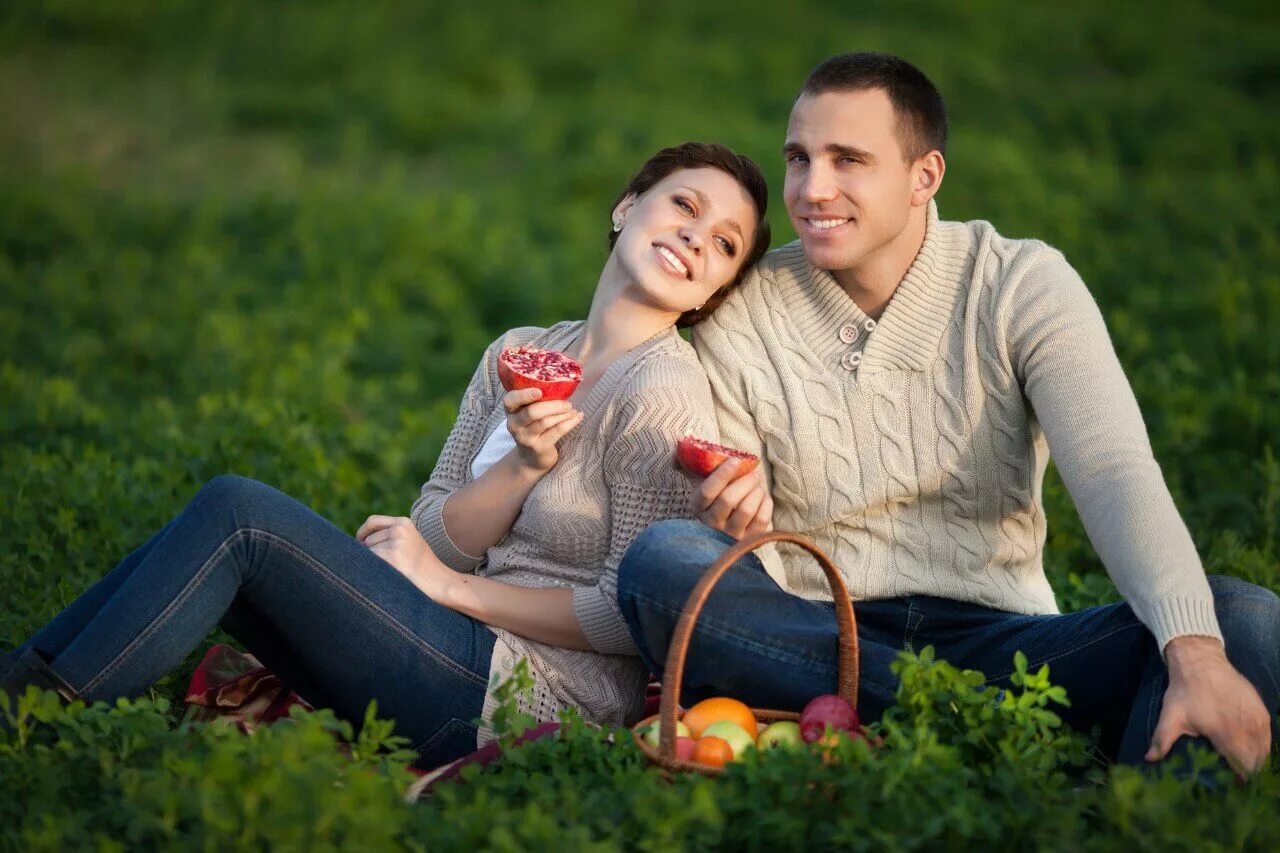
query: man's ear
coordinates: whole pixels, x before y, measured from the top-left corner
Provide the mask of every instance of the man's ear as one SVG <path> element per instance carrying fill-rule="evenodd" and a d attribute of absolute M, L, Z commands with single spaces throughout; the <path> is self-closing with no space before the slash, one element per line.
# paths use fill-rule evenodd
<path fill-rule="evenodd" d="M 920 206 L 925 204 L 936 195 L 940 188 L 946 169 L 945 160 L 939 151 L 933 150 L 916 161 L 912 167 L 912 177 L 913 181 L 911 202 L 912 206 Z"/>
<path fill-rule="evenodd" d="M 612 221 L 614 225 L 614 230 L 620 230 L 620 226 L 624 223 L 629 211 L 637 199 L 636 194 L 630 193 L 623 198 L 615 207 L 612 213 Z"/>

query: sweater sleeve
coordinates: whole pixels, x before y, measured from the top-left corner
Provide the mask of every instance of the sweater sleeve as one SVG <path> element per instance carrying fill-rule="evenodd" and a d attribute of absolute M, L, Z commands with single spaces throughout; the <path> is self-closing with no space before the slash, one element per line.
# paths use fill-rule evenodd
<path fill-rule="evenodd" d="M 500 387 L 496 379 L 496 358 L 502 347 L 505 336 L 488 347 L 464 394 L 457 418 L 440 454 L 430 478 L 422 487 L 420 495 L 412 506 L 410 516 L 423 538 L 442 562 L 459 572 L 473 573 L 483 560 L 484 555 L 470 555 L 459 549 L 446 532 L 443 517 L 443 508 L 449 496 L 470 481 L 469 464 L 485 438 L 484 429 Z"/>
<path fill-rule="evenodd" d="M 693 343 L 709 383 L 721 441 L 727 445 L 759 456 L 758 470 L 763 474 L 765 484 L 777 502 L 773 490 L 773 473 L 766 447 L 749 406 L 746 363 L 753 350 L 760 358 L 765 356 L 740 294 L 735 293 L 706 321 L 694 328 Z M 786 577 L 778 548 L 772 543 L 757 549 L 756 555 L 773 578 L 780 582 Z M 762 274 L 757 270 L 753 276 Z"/>
<path fill-rule="evenodd" d="M 689 433 L 715 438 L 715 423 L 706 378 L 690 353 L 689 358 L 661 356 L 649 360 L 625 391 L 626 401 L 620 406 L 602 460 L 610 503 L 610 548 L 604 570 L 596 586 L 575 588 L 573 603 L 579 622 L 592 647 L 599 653 L 638 655 L 617 602 L 617 568 L 627 548 L 643 529 L 663 519 L 689 517 L 690 481 L 675 465 L 674 452 L 677 439 Z"/>
<path fill-rule="evenodd" d="M 1114 350 L 1099 309 L 1079 275 L 1057 250 L 1042 250 L 1031 260 L 1003 301 L 1009 360 L 1047 438 L 1053 458 L 1078 510 L 1091 541 L 1113 581 L 1140 620 L 1154 635 L 1162 654 L 1169 640 L 1184 635 L 1222 636 L 1215 613 L 1212 593 L 1189 531 L 1179 515 L 1153 454 L 1139 407 Z"/>

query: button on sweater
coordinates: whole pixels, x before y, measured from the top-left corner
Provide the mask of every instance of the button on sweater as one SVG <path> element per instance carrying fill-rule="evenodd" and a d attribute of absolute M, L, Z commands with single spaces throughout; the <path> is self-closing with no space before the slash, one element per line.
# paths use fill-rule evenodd
<path fill-rule="evenodd" d="M 711 383 L 723 442 L 759 454 L 775 500 L 774 527 L 811 536 L 839 565 L 855 600 L 927 594 L 1028 615 L 1060 612 L 1041 563 L 1047 525 L 1040 490 L 1051 451 L 1096 550 L 1120 592 L 1163 648 L 1177 635 L 1221 636 L 1203 567 L 1153 456 L 1138 405 L 1120 365 L 1096 303 L 1063 254 L 1040 241 L 1002 238 L 988 222 L 942 222 L 930 201 L 923 246 L 879 320 L 873 324 L 828 272 L 809 265 L 799 241 L 775 250 L 694 334 L 694 344 Z M 766 565 L 790 590 L 809 599 L 831 599 L 822 573 L 805 554 L 785 550 L 766 554 Z"/>

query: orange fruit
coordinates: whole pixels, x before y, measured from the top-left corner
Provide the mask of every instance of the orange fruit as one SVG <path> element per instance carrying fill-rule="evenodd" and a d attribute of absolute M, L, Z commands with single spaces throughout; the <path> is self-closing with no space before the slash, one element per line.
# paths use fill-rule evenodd
<path fill-rule="evenodd" d="M 747 705 L 738 700 L 726 697 L 712 697 L 697 703 L 686 712 L 682 719 L 695 739 L 700 738 L 704 729 L 715 722 L 726 721 L 735 723 L 754 738 L 757 732 L 757 723 L 753 713 Z"/>
<path fill-rule="evenodd" d="M 721 738 L 713 736 L 706 736 L 696 741 L 692 757 L 693 761 L 717 767 L 723 766 L 734 758 L 733 749 L 727 741 Z"/>

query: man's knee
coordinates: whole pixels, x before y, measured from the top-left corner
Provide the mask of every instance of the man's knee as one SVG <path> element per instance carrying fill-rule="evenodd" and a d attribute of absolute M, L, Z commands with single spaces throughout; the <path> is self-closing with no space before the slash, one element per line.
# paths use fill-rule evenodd
<path fill-rule="evenodd" d="M 653 598 L 688 592 L 701 574 L 732 542 L 730 538 L 696 521 L 684 519 L 670 519 L 651 525 L 639 534 L 625 553 L 618 569 L 618 596 L 625 612 L 638 597 Z"/>
<path fill-rule="evenodd" d="M 1229 656 L 1234 660 L 1243 655 L 1261 655 L 1265 657 L 1271 671 L 1280 671 L 1280 598 L 1274 591 L 1234 577 L 1213 574 L 1208 579 L 1214 596 L 1215 610 Z"/>

